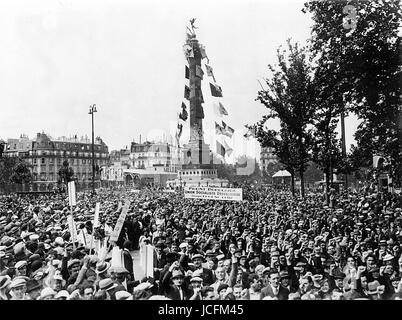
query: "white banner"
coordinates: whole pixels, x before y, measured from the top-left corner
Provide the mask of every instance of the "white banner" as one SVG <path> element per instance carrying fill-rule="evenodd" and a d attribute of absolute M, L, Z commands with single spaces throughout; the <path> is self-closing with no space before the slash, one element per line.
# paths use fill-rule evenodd
<path fill-rule="evenodd" d="M 242 201 L 243 197 L 242 188 L 226 188 L 204 187 L 184 187 L 184 198 L 197 199 L 219 200 L 234 201 Z"/>
<path fill-rule="evenodd" d="M 95 211 L 94 218 L 93 228 L 97 227 L 99 224 L 99 218 L 100 204 L 101 203 L 97 202 L 95 207 Z"/>
<path fill-rule="evenodd" d="M 154 247 L 151 245 L 147 245 L 146 247 L 147 253 L 146 257 L 147 259 L 145 271 L 145 275 L 148 277 L 154 277 Z"/>
<path fill-rule="evenodd" d="M 114 229 L 110 237 L 110 241 L 116 242 L 122 229 L 129 207 L 130 203 L 130 200 L 126 200 L 121 213 L 117 221 Z"/>
<path fill-rule="evenodd" d="M 77 235 L 77 231 L 74 220 L 71 214 L 67 216 L 67 221 L 69 229 L 71 240 L 73 243 L 77 241 L 78 236 Z"/>
<path fill-rule="evenodd" d="M 166 193 L 175 193 L 176 191 L 172 189 L 164 189 L 163 192 Z"/>
<path fill-rule="evenodd" d="M 68 183 L 68 191 L 69 203 L 70 207 L 74 205 L 76 205 L 76 195 L 75 182 L 73 181 L 69 182 Z"/>

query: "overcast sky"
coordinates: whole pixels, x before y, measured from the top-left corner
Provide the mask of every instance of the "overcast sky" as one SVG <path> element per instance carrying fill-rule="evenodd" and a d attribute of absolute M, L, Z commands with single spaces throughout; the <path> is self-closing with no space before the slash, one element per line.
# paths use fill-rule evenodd
<path fill-rule="evenodd" d="M 158 135 L 157 130 L 168 133 L 176 124 L 176 117 L 183 99 L 185 58 L 183 52 L 186 26 L 191 18 L 197 18 L 197 38 L 205 47 L 218 84 L 223 88 L 223 96 L 221 100 L 230 115 L 224 120 L 239 133 L 243 133 L 243 125 L 258 121 L 267 109 L 255 100 L 260 87 L 257 80 L 268 75 L 267 65 L 276 63 L 276 49 L 290 38 L 303 44 L 310 35 L 311 18 L 301 12 L 304 0 L 271 1 L 267 0 L 222 1 L 210 0 L 139 1 L 39 0 L 18 1 L 2 0 L 0 4 L 0 102 L 1 108 L 0 137 L 4 139 L 18 137 L 22 132 L 33 138 L 36 133 L 43 131 L 55 137 L 66 135 L 91 135 L 91 120 L 88 111 L 89 105 L 96 103 L 98 111 L 95 115 L 95 133 L 103 138 L 110 150 L 123 148 L 134 139 L 138 142 L 140 134 L 151 139 Z M 209 90 L 204 90 L 205 127 L 213 127 L 212 101 Z M 347 121 L 347 144 L 351 143 L 356 121 Z"/>

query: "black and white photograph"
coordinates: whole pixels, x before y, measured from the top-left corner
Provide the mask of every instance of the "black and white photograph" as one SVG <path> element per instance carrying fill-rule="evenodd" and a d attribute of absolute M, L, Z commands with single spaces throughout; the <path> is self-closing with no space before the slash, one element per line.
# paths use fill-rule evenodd
<path fill-rule="evenodd" d="M 0 307 L 16 300 L 113 300 L 132 309 L 143 300 L 153 300 L 149 313 L 152 319 L 216 318 L 227 317 L 246 319 L 251 309 L 250 300 L 322 300 L 297 304 L 324 304 L 323 300 L 402 300 L 402 9 L 400 0 L 170 0 L 0 0 Z M 270 301 L 252 305 L 262 309 L 282 302 Z M 12 306 L 22 309 L 25 301 Z M 179 306 L 175 300 L 187 300 Z"/>

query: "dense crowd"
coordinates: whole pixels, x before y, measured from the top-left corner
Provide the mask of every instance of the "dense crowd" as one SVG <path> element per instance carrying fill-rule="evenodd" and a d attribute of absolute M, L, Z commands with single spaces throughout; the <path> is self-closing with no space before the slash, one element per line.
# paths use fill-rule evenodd
<path fill-rule="evenodd" d="M 339 193 L 331 196 L 331 202 L 328 207 L 322 193 L 308 193 L 304 199 L 293 197 L 287 190 L 276 190 L 271 187 L 255 187 L 243 184 L 244 202 L 184 199 L 181 192 L 169 193 L 149 189 L 136 193 L 100 189 L 95 197 L 80 192 L 72 212 L 78 232 L 94 239 L 89 242 L 81 237 L 72 243 L 67 217 L 71 214 L 66 194 L 10 196 L 0 196 L 0 300 L 144 300 L 148 299 L 215 300 L 351 300 L 359 299 L 378 300 L 402 300 L 402 199 L 400 195 L 383 193 L 357 192 Z M 132 253 L 144 244 L 151 244 L 154 248 L 154 276 L 142 277 L 136 273 Z M 120 214 L 125 200 L 130 200 L 130 208 L 116 244 L 108 240 Z M 112 249 L 115 245 L 123 250 L 123 266 L 112 266 Z M 93 228 L 94 210 L 96 202 L 100 203 L 100 226 Z M 102 254 L 92 246 L 95 240 L 106 245 L 106 254 Z"/>

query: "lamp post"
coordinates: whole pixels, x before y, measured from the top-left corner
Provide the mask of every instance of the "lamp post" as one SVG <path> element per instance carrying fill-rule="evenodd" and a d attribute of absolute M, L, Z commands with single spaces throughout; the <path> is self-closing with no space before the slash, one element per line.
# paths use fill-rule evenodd
<path fill-rule="evenodd" d="M 94 113 L 97 112 L 96 108 L 96 104 L 92 104 L 94 105 L 90 105 L 89 110 L 89 114 L 91 115 L 92 121 L 92 194 L 94 197 L 95 193 L 95 166 L 94 147 Z"/>

